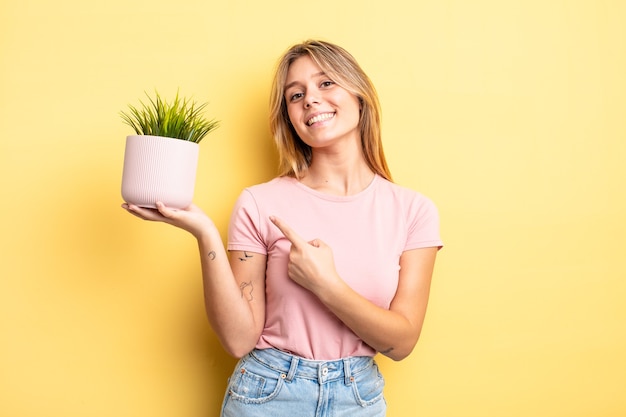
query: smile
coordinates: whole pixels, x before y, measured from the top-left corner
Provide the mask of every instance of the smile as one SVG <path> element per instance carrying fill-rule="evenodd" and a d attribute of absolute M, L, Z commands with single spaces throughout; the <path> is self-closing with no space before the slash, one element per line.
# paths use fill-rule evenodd
<path fill-rule="evenodd" d="M 317 115 L 310 119 L 306 122 L 307 126 L 311 126 L 315 123 L 325 121 L 330 119 L 334 117 L 336 113 L 323 113 L 318 115 Z"/>

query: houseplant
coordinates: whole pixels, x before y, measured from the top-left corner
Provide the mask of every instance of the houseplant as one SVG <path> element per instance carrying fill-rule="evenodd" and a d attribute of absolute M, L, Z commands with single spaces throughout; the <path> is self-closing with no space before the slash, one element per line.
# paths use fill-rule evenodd
<path fill-rule="evenodd" d="M 200 141 L 209 133 L 219 126 L 219 121 L 206 119 L 202 113 L 207 103 L 199 105 L 188 99 L 180 98 L 178 92 L 173 102 L 168 103 L 156 91 L 154 99 L 148 96 L 149 103 L 142 102 L 139 108 L 129 105 L 129 111 L 120 113 L 124 122 L 133 128 L 136 134 L 127 136 L 126 142 L 122 180 L 122 196 L 125 202 L 143 207 L 154 208 L 157 201 L 163 202 L 167 206 L 175 208 L 184 208 L 191 204 L 193 197 Z"/>

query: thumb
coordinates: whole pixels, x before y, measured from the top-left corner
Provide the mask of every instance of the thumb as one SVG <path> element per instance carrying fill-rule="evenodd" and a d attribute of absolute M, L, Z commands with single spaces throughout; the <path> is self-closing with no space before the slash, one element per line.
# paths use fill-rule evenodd
<path fill-rule="evenodd" d="M 310 245 L 315 247 L 318 248 L 322 247 L 324 244 L 321 240 L 316 238 L 308 242 L 309 244 Z"/>
<path fill-rule="evenodd" d="M 167 218 L 175 218 L 178 212 L 178 210 L 176 209 L 167 207 L 164 203 L 160 202 L 156 202 L 155 204 L 158 211 L 161 215 Z"/>

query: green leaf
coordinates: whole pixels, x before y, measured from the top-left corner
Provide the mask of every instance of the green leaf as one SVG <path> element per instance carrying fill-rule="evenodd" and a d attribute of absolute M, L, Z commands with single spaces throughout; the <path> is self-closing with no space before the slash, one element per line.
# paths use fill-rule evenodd
<path fill-rule="evenodd" d="M 129 105 L 129 112 L 120 112 L 123 121 L 127 124 L 139 135 L 152 135 L 170 137 L 198 143 L 208 134 L 219 126 L 219 121 L 206 119 L 202 113 L 208 103 L 198 105 L 189 99 L 180 97 L 178 91 L 172 103 L 165 100 L 155 91 L 155 99 L 151 98 L 147 93 L 148 103 L 141 102 L 141 109 Z"/>

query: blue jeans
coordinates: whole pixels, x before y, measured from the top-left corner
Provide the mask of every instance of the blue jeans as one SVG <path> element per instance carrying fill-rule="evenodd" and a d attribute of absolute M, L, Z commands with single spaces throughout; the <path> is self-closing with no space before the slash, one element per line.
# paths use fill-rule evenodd
<path fill-rule="evenodd" d="M 386 403 L 383 395 L 384 381 L 373 358 L 369 357 L 353 357 L 332 361 L 313 361 L 297 357 L 275 349 L 255 349 L 239 361 L 229 381 L 222 408 L 222 417 L 284 417 L 384 417 L 386 413 Z"/>

